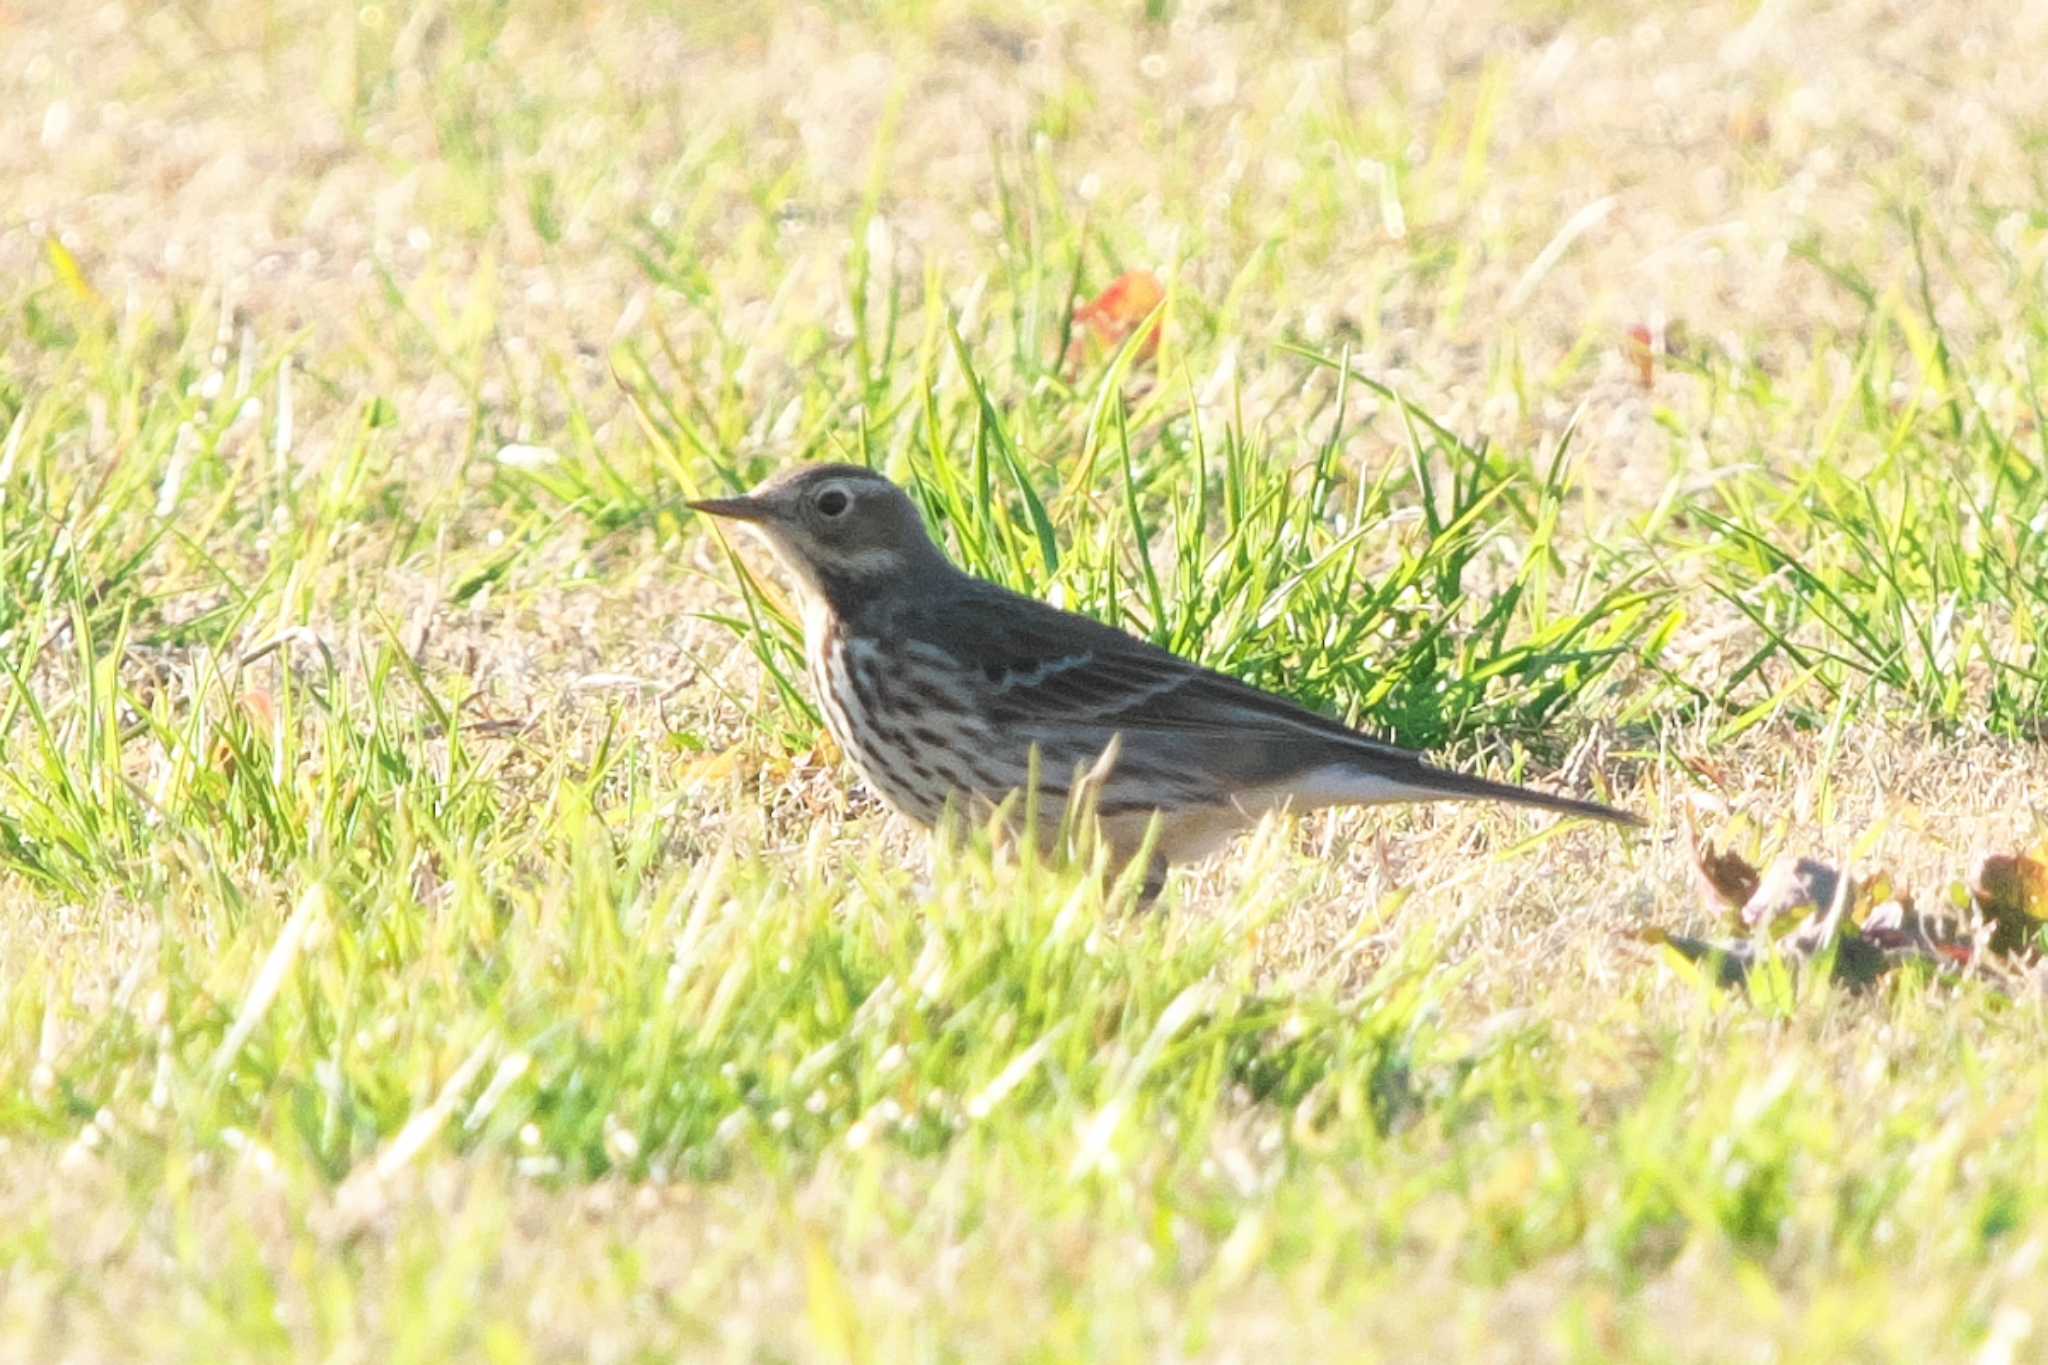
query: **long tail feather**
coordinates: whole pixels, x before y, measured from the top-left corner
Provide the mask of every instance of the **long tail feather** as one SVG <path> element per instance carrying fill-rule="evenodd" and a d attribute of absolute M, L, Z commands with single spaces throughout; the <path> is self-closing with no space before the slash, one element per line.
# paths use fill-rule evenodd
<path fill-rule="evenodd" d="M 1583 816 L 1626 827 L 1643 827 L 1646 822 L 1640 817 L 1597 802 L 1552 794 L 1437 767 L 1413 759 L 1403 762 L 1332 763 L 1311 775 L 1297 788 L 1310 805 L 1369 804 L 1423 800 L 1492 800 L 1565 814 Z"/>

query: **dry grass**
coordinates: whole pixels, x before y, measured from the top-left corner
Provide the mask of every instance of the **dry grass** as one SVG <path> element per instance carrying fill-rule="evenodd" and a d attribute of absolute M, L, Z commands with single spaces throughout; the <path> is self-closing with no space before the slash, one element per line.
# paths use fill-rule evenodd
<path fill-rule="evenodd" d="M 609 6 L 0 4 L 0 655 L 0 1156 L 0 1353 L 31 1358 L 1258 1358 L 1342 1340 L 1383 1358 L 2022 1358 L 2035 1349 L 2048 1173 L 2038 1004 L 1939 984 L 1775 1004 L 1709 996 L 1622 939 L 1635 925 L 1698 926 L 1684 831 L 1750 830 L 1757 846 L 1877 860 L 1930 892 L 2048 817 L 2048 520 L 2038 376 L 2048 358 L 2042 6 L 1154 5 Z M 1251 535 L 1214 517 L 1186 553 L 1164 541 L 1230 449 L 1255 491 L 1298 490 L 1322 461 L 1343 498 L 1393 468 L 1385 527 L 1354 553 L 1365 583 L 1429 565 L 1380 637 L 1316 654 L 1356 601 L 1303 599 L 1257 630 L 1194 620 L 1189 648 L 1487 768 L 1613 794 L 1653 822 L 1640 841 L 1478 808 L 1336 814 L 1269 831 L 1171 884 L 1164 915 L 1132 921 L 1075 870 L 1005 870 L 982 848 L 939 860 L 848 780 L 775 685 L 777 628 L 734 631 L 734 568 L 677 499 L 791 459 L 859 454 L 926 481 L 981 454 L 968 362 L 1055 521 L 1066 567 L 1035 562 L 1015 486 L 942 504 L 954 529 L 996 527 L 992 572 L 1167 636 L 1136 583 L 1132 508 L 1179 603 Z M 1129 385 L 1127 437 L 1053 361 L 1069 292 L 1143 265 L 1174 288 L 1158 379 Z M 1508 659 L 1441 729 L 1371 689 L 1389 667 L 1461 671 Z M 1482 476 L 1509 489 L 1451 581 L 1426 517 Z M 1579 612 L 1614 643 L 1598 669 L 1508 656 Z M 1276 539 L 1304 564 L 1337 533 L 1334 512 Z M 1640 324 L 1660 349 L 1647 390 L 1621 340 Z M 1465 653 L 1413 652 L 1433 625 Z"/>

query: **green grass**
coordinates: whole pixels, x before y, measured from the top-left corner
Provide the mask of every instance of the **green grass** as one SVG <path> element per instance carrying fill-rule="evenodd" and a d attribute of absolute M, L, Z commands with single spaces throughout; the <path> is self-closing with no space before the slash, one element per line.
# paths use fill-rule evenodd
<path fill-rule="evenodd" d="M 1948 42 L 1986 15 L 1947 5 L 1914 22 L 1935 104 L 1873 56 L 1893 19 L 1678 6 L 1643 15 L 1526 6 L 1274 14 L 920 5 L 697 14 L 672 8 L 237 4 L 133 14 L 133 43 L 53 11 L 1 89 L 26 218 L 0 225 L 0 1354 L 42 1359 L 1292 1359 L 1342 1343 L 1378 1359 L 2017 1359 L 2035 1349 L 2048 1162 L 2041 1002 L 1909 977 L 1863 997 L 1780 976 L 1733 996 L 1641 947 L 1635 929 L 1699 927 L 1685 832 L 1885 867 L 1927 896 L 2048 822 L 2044 219 L 2021 42 Z M 807 458 L 867 461 L 905 482 L 958 562 L 1478 771 L 1602 794 L 1652 819 L 1640 841 L 1473 807 L 1340 813 L 1267 826 L 1139 912 L 1078 829 L 1046 863 L 984 829 L 928 845 L 858 791 L 820 736 L 781 579 L 681 506 Z M 1161 346 L 1067 361 L 1074 303 L 1137 266 L 1168 280 Z M 1647 392 L 1620 341 L 1646 319 L 1662 338 Z"/>
<path fill-rule="evenodd" d="M 1744 718 L 1759 720 L 1786 706 L 1799 710 L 1909 711 L 1932 723 L 2037 737 L 2048 708 L 2048 640 L 2043 636 L 2048 580 L 2041 572 L 2048 528 L 2040 513 L 2048 494 L 2032 346 L 1966 360 L 1954 355 L 1923 299 L 1874 298 L 1865 284 L 1855 291 L 1870 307 L 1855 336 L 1832 353 L 1837 373 L 1811 375 L 1818 416 L 1807 438 L 1802 469 L 1779 470 L 1753 446 L 1756 467 L 1719 481 L 1713 495 L 1686 509 L 1700 524 L 1709 585 L 1757 628 L 1758 649 L 1714 700 L 1725 708 L 1769 662 L 1796 671 L 1797 690 L 1771 693 Z M 1771 413 L 1775 389 L 1763 375 L 1729 376 L 1720 382 L 1757 385 L 1754 401 Z"/>

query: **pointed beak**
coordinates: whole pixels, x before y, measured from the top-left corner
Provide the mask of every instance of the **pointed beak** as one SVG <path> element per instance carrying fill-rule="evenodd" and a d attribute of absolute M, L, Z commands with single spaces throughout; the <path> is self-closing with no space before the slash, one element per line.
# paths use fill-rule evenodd
<path fill-rule="evenodd" d="M 750 497 L 690 501 L 686 505 L 696 511 L 715 516 L 749 522 L 759 522 L 767 519 L 771 514 L 769 506 L 762 500 Z"/>

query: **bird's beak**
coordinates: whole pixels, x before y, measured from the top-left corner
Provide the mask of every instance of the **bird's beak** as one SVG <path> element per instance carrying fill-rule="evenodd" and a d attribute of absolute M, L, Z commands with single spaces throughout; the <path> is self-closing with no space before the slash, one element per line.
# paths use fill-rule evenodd
<path fill-rule="evenodd" d="M 715 516 L 749 522 L 758 522 L 768 519 L 771 510 L 763 500 L 751 497 L 690 501 L 686 505 L 697 511 Z"/>

